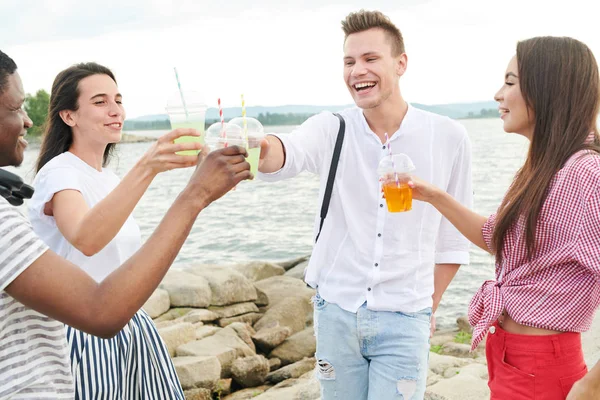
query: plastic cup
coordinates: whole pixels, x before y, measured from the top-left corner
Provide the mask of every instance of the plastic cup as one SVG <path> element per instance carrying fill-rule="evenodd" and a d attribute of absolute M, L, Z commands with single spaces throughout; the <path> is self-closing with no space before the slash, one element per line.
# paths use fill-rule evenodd
<path fill-rule="evenodd" d="M 178 92 L 171 97 L 167 104 L 166 108 L 171 124 L 171 129 L 184 128 L 192 128 L 198 130 L 202 136 L 182 136 L 174 140 L 174 143 L 191 142 L 195 142 L 204 143 L 204 137 L 205 117 L 207 106 L 202 99 L 201 95 L 197 92 L 191 91 L 186 91 L 182 93 L 185 101 L 185 108 L 181 98 L 183 96 Z M 197 155 L 200 150 L 186 150 L 175 153 L 179 155 Z"/>
<path fill-rule="evenodd" d="M 239 126 L 242 130 L 242 138 L 245 140 L 243 133 L 244 127 L 244 119 L 246 126 L 245 126 L 248 142 L 244 145 L 247 149 L 248 155 L 247 160 L 251 167 L 251 171 L 255 176 L 258 172 L 258 167 L 261 149 L 260 145 L 265 136 L 264 129 L 261 123 L 257 119 L 248 117 L 244 118 L 240 116 L 229 121 L 227 125 L 234 126 Z"/>
<path fill-rule="evenodd" d="M 246 142 L 244 138 L 242 129 L 236 125 L 231 125 L 227 123 L 223 125 L 219 122 L 213 124 L 206 130 L 205 139 L 206 144 L 213 150 L 219 149 L 230 146 L 235 145 L 242 147 L 246 147 Z"/>
<path fill-rule="evenodd" d="M 415 170 L 412 160 L 405 154 L 395 154 L 384 157 L 380 162 L 377 171 L 381 182 L 389 212 L 404 212 L 412 209 L 412 189 L 407 185 L 410 178 L 410 173 Z"/>

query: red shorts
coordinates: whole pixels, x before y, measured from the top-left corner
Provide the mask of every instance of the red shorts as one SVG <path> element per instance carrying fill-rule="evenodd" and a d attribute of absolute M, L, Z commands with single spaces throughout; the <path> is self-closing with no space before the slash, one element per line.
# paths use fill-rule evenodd
<path fill-rule="evenodd" d="M 544 336 L 535 336 L 514 334 L 504 331 L 496 322 L 489 330 L 486 343 L 486 353 L 488 365 L 489 379 L 488 385 L 491 391 L 491 400 L 564 400 L 568 394 L 573 384 L 587 373 L 587 368 L 583 357 L 580 333 L 566 333 Z"/>

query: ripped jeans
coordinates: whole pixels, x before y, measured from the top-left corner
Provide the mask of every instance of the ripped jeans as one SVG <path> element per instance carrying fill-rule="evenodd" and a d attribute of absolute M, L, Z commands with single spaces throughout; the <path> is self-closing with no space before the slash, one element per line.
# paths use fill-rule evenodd
<path fill-rule="evenodd" d="M 406 400 L 423 399 L 426 386 L 429 352 L 429 339 L 431 307 L 412 313 L 377 311 L 368 310 L 365 303 L 354 313 L 346 311 L 334 304 L 327 302 L 317 294 L 313 299 L 314 307 L 314 326 L 317 343 L 316 357 L 317 361 L 316 373 L 321 385 L 321 400 L 383 400 L 402 399 Z"/>

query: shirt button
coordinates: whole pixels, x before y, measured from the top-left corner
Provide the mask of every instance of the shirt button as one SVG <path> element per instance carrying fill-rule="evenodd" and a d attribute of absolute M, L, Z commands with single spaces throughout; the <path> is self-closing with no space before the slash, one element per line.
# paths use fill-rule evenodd
<path fill-rule="evenodd" d="M 371 288 L 369 286 L 368 291 L 371 291 Z"/>
<path fill-rule="evenodd" d="M 384 146 L 383 144 L 382 149 L 385 150 L 386 148 L 385 144 Z"/>
<path fill-rule="evenodd" d="M 378 267 L 378 263 L 375 263 L 374 266 L 377 267 Z"/>
<path fill-rule="evenodd" d="M 380 204 L 380 207 L 383 207 L 383 204 Z"/>
<path fill-rule="evenodd" d="M 496 332 L 496 328 L 495 326 L 491 326 L 489 329 L 489 331 L 492 335 L 493 334 Z"/>
<path fill-rule="evenodd" d="M 378 233 L 378 237 L 381 237 L 383 235 L 380 233 Z"/>

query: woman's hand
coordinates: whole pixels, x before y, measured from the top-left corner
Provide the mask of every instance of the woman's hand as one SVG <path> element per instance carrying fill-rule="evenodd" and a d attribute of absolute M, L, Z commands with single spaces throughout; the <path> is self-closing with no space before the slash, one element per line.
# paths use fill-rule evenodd
<path fill-rule="evenodd" d="M 435 197 L 441 193 L 441 190 L 435 186 L 413 175 L 408 182 L 408 186 L 412 188 L 413 192 L 412 193 L 413 199 L 422 201 L 430 203 L 435 199 Z"/>
<path fill-rule="evenodd" d="M 197 142 L 174 143 L 174 140 L 182 136 L 201 136 L 200 132 L 195 129 L 187 128 L 178 128 L 162 136 L 155 142 L 152 145 L 140 160 L 139 164 L 147 169 L 154 175 L 166 171 L 174 169 L 191 167 L 197 165 L 199 155 L 178 155 L 176 152 L 188 150 L 196 150 L 200 151 L 203 147 L 201 143 Z"/>

